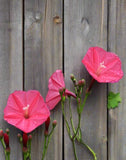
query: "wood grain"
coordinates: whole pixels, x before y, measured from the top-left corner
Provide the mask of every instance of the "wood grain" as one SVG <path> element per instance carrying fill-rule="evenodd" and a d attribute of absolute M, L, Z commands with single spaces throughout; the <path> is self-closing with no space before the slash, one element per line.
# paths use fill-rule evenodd
<path fill-rule="evenodd" d="M 15 90 L 18 90 L 23 88 L 23 77 L 22 64 L 23 66 L 22 57 L 23 50 L 22 45 L 22 0 L 11 0 L 13 1 L 5 0 L 0 0 L 0 51 L 0 128 L 3 128 L 4 132 L 7 127 L 10 129 L 10 135 L 11 159 L 16 160 L 16 159 L 21 160 L 22 158 L 22 152 L 17 138 L 17 134 L 19 130 L 3 121 L 3 111 L 6 105 L 9 94 Z M 0 146 L 0 159 L 3 160 L 5 159 L 3 149 L 1 145 Z"/>
<path fill-rule="evenodd" d="M 122 62 L 122 67 L 124 72 L 124 76 L 122 80 L 120 80 L 120 82 L 116 84 L 109 84 L 109 91 L 117 92 L 121 92 L 120 93 L 122 99 L 122 103 L 119 104 L 119 108 L 114 109 L 109 111 L 109 119 L 108 124 L 109 128 L 108 133 L 108 159 L 111 160 L 125 160 L 126 154 L 126 137 L 125 139 L 126 131 L 126 106 L 126 76 L 125 78 L 126 71 L 126 67 L 125 63 L 126 59 L 126 36 L 125 38 L 126 32 L 126 18 L 125 20 L 126 14 L 126 1 L 120 1 L 122 0 L 116 1 L 118 0 L 112 1 L 113 0 L 109 1 L 109 25 L 108 40 L 109 50 L 116 53 L 120 58 Z"/>
<path fill-rule="evenodd" d="M 73 90 L 72 82 L 70 80 L 69 76 L 72 72 L 77 79 L 85 78 L 87 83 L 85 89 L 89 85 L 91 78 L 83 65 L 81 61 L 90 46 L 99 46 L 116 53 L 122 61 L 122 66 L 124 73 L 123 79 L 118 83 L 108 85 L 108 91 L 120 92 L 122 99 L 122 103 L 119 104 L 119 108 L 108 111 L 108 120 L 107 117 L 107 85 L 95 82 L 90 96 L 87 101 L 86 105 L 82 114 L 82 119 L 81 123 L 83 140 L 97 153 L 98 160 L 125 160 L 126 154 L 126 115 L 126 80 L 125 76 L 126 72 L 125 66 L 126 56 L 126 17 L 126 0 L 67 0 L 0 0 L 0 92 L 0 128 L 6 129 L 8 127 L 10 131 L 11 160 L 21 160 L 23 159 L 20 145 L 16 137 L 19 130 L 3 121 L 3 113 L 9 94 L 16 90 L 23 89 L 23 85 L 25 90 L 34 89 L 38 89 L 45 99 L 48 89 L 48 80 L 52 73 L 57 69 L 64 69 L 66 85 L 67 88 Z M 45 160 L 74 160 L 73 150 L 71 142 L 68 137 L 65 125 L 63 127 L 63 123 L 60 103 L 51 113 L 51 120 L 55 119 L 59 121 L 49 147 Z M 43 133 L 44 129 L 44 125 L 42 125 L 33 132 L 32 151 L 32 160 L 40 160 L 42 151 L 44 138 Z M 87 149 L 76 143 L 78 160 L 94 160 Z M 75 120 L 75 126 L 77 125 L 76 104 L 74 99 L 72 105 L 73 116 Z M 4 160 L 4 152 L 0 143 L 0 160 Z M 65 109 L 67 115 L 67 119 L 69 119 L 68 105 Z"/>
<path fill-rule="evenodd" d="M 94 46 L 98 46 L 103 47 L 105 50 L 107 46 L 107 0 L 68 0 L 70 1 L 65 0 L 64 3 L 64 55 L 65 59 L 64 60 L 65 72 L 67 87 L 72 89 L 72 82 L 70 82 L 69 76 L 72 72 L 76 77 L 77 79 L 81 78 L 85 78 L 87 82 L 87 87 L 91 79 L 91 78 L 87 72 L 81 61 L 89 47 Z M 98 160 L 107 160 L 107 111 L 106 104 L 107 106 L 106 97 L 106 84 L 100 84 L 96 83 L 93 87 L 92 92 L 87 102 L 83 112 L 81 124 L 82 128 L 82 135 L 84 140 L 97 154 Z M 64 154 L 65 160 L 69 160 L 70 159 L 74 160 L 73 149 L 70 140 L 68 139 L 68 135 L 65 129 Z M 76 144 L 78 159 L 81 160 L 92 160 L 93 158 L 89 152 L 83 147 Z M 75 120 L 75 124 L 78 121 L 76 113 L 76 106 L 74 102 L 73 107 L 73 116 Z M 69 113 L 67 117 L 69 120 Z"/>
<path fill-rule="evenodd" d="M 34 89 L 39 90 L 45 99 L 47 93 L 48 87 L 48 80 L 52 73 L 57 69 L 62 69 L 62 0 L 25 0 L 25 56 L 24 54 L 25 62 L 25 90 Z M 58 121 L 58 125 L 56 128 L 48 150 L 46 160 L 62 160 L 62 116 L 60 106 L 56 108 L 51 115 L 52 120 L 55 119 Z M 41 126 L 33 133 L 32 150 L 32 160 L 40 160 L 42 155 L 43 138 L 44 124 L 43 127 Z"/>

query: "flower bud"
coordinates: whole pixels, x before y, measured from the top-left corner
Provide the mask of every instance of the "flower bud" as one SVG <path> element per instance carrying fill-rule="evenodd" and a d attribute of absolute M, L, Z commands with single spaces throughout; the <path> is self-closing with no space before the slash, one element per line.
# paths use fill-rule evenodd
<path fill-rule="evenodd" d="M 9 146 L 9 137 L 7 133 L 4 133 L 4 141 L 7 149 Z"/>
<path fill-rule="evenodd" d="M 20 132 L 19 134 L 18 132 L 17 137 L 20 138 L 21 136 Z"/>
<path fill-rule="evenodd" d="M 55 126 L 56 128 L 57 122 L 57 120 L 54 120 L 52 124 L 54 128 Z"/>
<path fill-rule="evenodd" d="M 77 85 L 78 84 L 76 79 L 73 79 L 73 82 L 76 87 Z"/>
<path fill-rule="evenodd" d="M 6 132 L 8 135 L 10 131 L 7 127 Z"/>
<path fill-rule="evenodd" d="M 28 137 L 28 140 L 32 140 L 32 136 L 31 133 Z"/>
<path fill-rule="evenodd" d="M 27 147 L 28 137 L 29 136 L 25 133 L 23 133 L 23 146 L 26 147 Z"/>
<path fill-rule="evenodd" d="M 79 86 L 84 86 L 85 82 L 85 80 L 83 79 L 81 80 L 79 80 L 78 83 Z"/>
<path fill-rule="evenodd" d="M 0 137 L 1 139 L 4 135 L 3 130 L 0 130 Z"/>
<path fill-rule="evenodd" d="M 50 122 L 50 118 L 49 116 L 45 122 L 45 131 L 47 131 L 47 133 L 49 128 Z"/>
<path fill-rule="evenodd" d="M 74 75 L 72 74 L 71 73 L 70 77 L 72 81 L 75 79 Z"/>
<path fill-rule="evenodd" d="M 82 85 L 85 85 L 85 79 L 80 80 L 82 81 Z"/>
<path fill-rule="evenodd" d="M 19 132 L 17 135 L 17 136 L 19 140 L 20 143 L 22 143 L 23 139 L 22 140 L 22 136 Z"/>

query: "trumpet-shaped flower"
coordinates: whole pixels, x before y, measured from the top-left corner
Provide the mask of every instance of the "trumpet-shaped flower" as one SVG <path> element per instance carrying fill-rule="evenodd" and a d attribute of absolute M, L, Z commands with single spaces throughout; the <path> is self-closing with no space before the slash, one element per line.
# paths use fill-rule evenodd
<path fill-rule="evenodd" d="M 65 86 L 63 74 L 61 70 L 56 70 L 52 75 L 49 80 L 49 84 L 48 85 L 49 90 L 46 97 L 46 103 L 50 110 L 52 110 L 58 103 L 61 99 L 61 97 L 59 91 L 63 89 L 64 87 L 65 89 Z M 67 95 L 71 96 L 76 97 L 76 95 L 68 90 L 66 88 L 65 91 L 65 96 L 69 96 Z"/>
<path fill-rule="evenodd" d="M 101 83 L 111 83 L 118 82 L 123 76 L 123 72 L 121 68 L 121 61 L 118 56 L 114 53 L 105 51 L 105 50 L 99 47 L 91 47 L 87 52 L 82 61 L 82 62 L 85 66 L 90 75 L 96 80 Z"/>
<path fill-rule="evenodd" d="M 10 95 L 7 102 L 7 105 L 4 110 L 4 120 L 5 120 L 12 125 L 13 125 L 23 131 L 23 132 L 28 133 L 32 131 L 40 125 L 44 123 L 50 115 L 50 112 L 42 97 L 38 91 L 34 90 L 31 90 L 27 91 L 16 91 L 11 94 Z"/>

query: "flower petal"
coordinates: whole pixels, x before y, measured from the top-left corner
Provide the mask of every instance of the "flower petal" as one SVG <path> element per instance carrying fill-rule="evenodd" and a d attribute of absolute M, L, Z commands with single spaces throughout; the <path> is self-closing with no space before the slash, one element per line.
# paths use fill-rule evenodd
<path fill-rule="evenodd" d="M 58 90 L 58 92 L 60 88 L 64 88 L 65 86 L 63 74 L 61 70 L 55 70 L 57 71 L 53 73 L 49 80 L 49 84 L 48 87 L 49 89 Z"/>
<path fill-rule="evenodd" d="M 49 109 L 51 110 L 58 104 L 61 99 L 61 97 L 59 93 L 59 91 L 51 90 L 49 90 L 46 97 L 46 103 Z"/>
<path fill-rule="evenodd" d="M 90 74 L 94 79 L 101 83 L 111 83 L 118 82 L 123 76 L 123 72 L 121 68 L 121 61 L 118 56 L 114 53 L 110 52 L 106 52 L 106 51 L 99 47 L 90 47 L 82 61 L 82 63 L 83 63 Z"/>

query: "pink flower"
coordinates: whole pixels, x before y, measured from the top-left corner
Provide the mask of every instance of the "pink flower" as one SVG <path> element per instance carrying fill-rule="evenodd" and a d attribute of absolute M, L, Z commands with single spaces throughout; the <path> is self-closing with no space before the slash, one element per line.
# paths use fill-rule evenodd
<path fill-rule="evenodd" d="M 85 56 L 82 61 L 82 62 L 85 66 L 88 71 L 93 78 L 99 82 L 104 83 L 111 83 L 118 82 L 123 76 L 123 72 L 121 68 L 121 62 L 119 58 L 115 53 L 109 52 L 106 51 L 99 47 L 90 47 Z"/>
<path fill-rule="evenodd" d="M 64 87 L 65 89 L 65 86 L 63 74 L 61 70 L 55 70 L 57 71 L 53 73 L 49 80 L 49 82 L 48 86 L 49 90 L 46 97 L 46 103 L 50 110 L 52 110 L 58 103 L 61 99 L 61 97 L 59 91 L 63 89 Z M 66 88 L 65 92 L 65 96 L 68 95 L 75 97 L 76 97 L 76 95 L 68 90 Z"/>
<path fill-rule="evenodd" d="M 28 133 L 32 131 L 40 125 L 45 122 L 50 115 L 50 112 L 42 97 L 38 91 L 34 90 L 33 90 L 26 91 L 16 91 L 11 94 L 10 95 L 7 102 L 7 105 L 4 110 L 4 120 L 13 125 L 21 130 L 26 133 Z"/>

